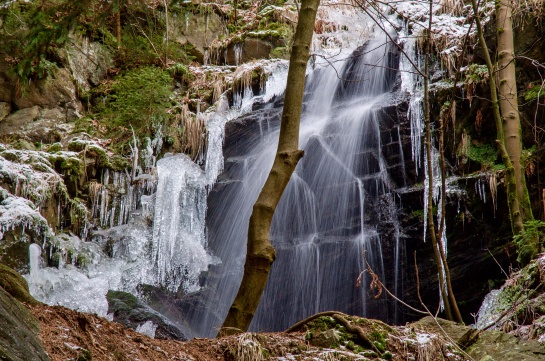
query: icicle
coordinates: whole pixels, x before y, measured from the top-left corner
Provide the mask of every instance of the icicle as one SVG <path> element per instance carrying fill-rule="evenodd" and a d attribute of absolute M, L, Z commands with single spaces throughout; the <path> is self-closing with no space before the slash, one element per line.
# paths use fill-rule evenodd
<path fill-rule="evenodd" d="M 235 64 L 237 66 L 241 64 L 242 56 L 243 43 L 238 43 L 234 45 Z"/>

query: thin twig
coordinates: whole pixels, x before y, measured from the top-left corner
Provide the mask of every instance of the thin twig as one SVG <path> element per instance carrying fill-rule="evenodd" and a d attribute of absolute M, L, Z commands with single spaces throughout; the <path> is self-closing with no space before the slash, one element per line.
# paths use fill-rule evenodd
<path fill-rule="evenodd" d="M 486 249 L 496 263 L 500 268 L 503 274 L 508 278 L 510 277 L 508 275 L 505 271 L 501 265 L 494 256 L 491 251 L 487 248 Z"/>

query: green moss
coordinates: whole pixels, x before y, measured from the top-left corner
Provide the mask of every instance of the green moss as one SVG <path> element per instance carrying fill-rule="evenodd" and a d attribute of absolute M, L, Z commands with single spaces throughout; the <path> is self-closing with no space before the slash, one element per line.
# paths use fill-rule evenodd
<path fill-rule="evenodd" d="M 119 311 L 125 311 L 129 312 L 138 306 L 139 302 L 137 298 L 133 295 L 129 293 L 120 291 L 115 291 L 109 290 L 107 293 L 107 297 L 108 303 L 114 312 Z"/>
<path fill-rule="evenodd" d="M 14 270 L 0 263 L 0 286 L 13 297 L 19 301 L 28 304 L 35 305 L 40 303 L 30 295 L 28 285 L 25 279 L 18 273 Z"/>
<path fill-rule="evenodd" d="M 270 53 L 270 58 L 277 59 L 289 59 L 290 54 L 290 50 L 289 47 L 275 47 Z"/>
<path fill-rule="evenodd" d="M 61 149 L 63 148 L 61 143 L 53 143 L 47 148 L 47 152 L 50 153 L 55 153 L 63 150 Z"/>
<path fill-rule="evenodd" d="M 381 356 L 383 359 L 388 360 L 392 360 L 393 358 L 393 354 L 389 351 L 385 351 Z"/>
<path fill-rule="evenodd" d="M 79 354 L 76 360 L 77 361 L 92 361 L 93 359 L 92 355 L 90 351 L 86 349 L 79 349 Z"/>
<path fill-rule="evenodd" d="M 524 265 L 528 264 L 533 259 L 534 259 L 538 252 L 542 247 L 542 243 L 545 236 L 545 222 L 539 220 L 525 221 L 523 231 L 512 238 L 517 245 L 518 249 L 518 256 L 517 260 Z"/>
<path fill-rule="evenodd" d="M 415 217 L 423 220 L 424 218 L 424 210 L 422 209 L 418 210 L 414 210 L 410 213 L 409 217 Z"/>
<path fill-rule="evenodd" d="M 78 177 L 83 174 L 84 169 L 83 167 L 83 163 L 80 159 L 73 157 L 66 157 L 62 159 L 60 166 L 62 174 L 69 178 L 77 180 Z"/>
<path fill-rule="evenodd" d="M 109 158 L 109 167 L 114 170 L 119 171 L 131 168 L 132 166 L 129 160 L 128 159 L 118 155 L 114 155 L 114 156 Z"/>
<path fill-rule="evenodd" d="M 194 76 L 189 69 L 189 67 L 183 64 L 179 63 L 174 63 L 168 70 L 172 77 L 174 79 L 187 83 L 195 78 Z"/>
<path fill-rule="evenodd" d="M 110 127 L 116 127 L 123 126 L 129 128 L 131 124 L 137 132 L 142 128 L 148 128 L 151 122 L 167 118 L 166 110 L 169 106 L 169 97 L 171 96 L 172 78 L 168 72 L 156 67 L 149 66 L 138 69 L 131 70 L 118 77 L 112 85 L 112 93 L 107 98 L 101 113 L 104 117 L 108 119 Z"/>
<path fill-rule="evenodd" d="M 495 149 L 491 146 L 487 144 L 481 145 L 475 145 L 471 144 L 468 152 L 467 157 L 471 160 L 476 162 L 480 164 L 486 168 L 492 168 L 496 161 L 497 157 L 497 153 Z"/>

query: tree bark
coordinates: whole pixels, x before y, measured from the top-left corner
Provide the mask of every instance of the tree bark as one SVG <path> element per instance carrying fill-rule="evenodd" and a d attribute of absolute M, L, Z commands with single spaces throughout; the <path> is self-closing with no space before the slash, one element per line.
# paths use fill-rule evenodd
<path fill-rule="evenodd" d="M 520 204 L 517 197 L 516 181 L 514 168 L 506 148 L 505 141 L 505 135 L 503 123 L 500 111 L 498 97 L 494 68 L 484 36 L 477 5 L 476 0 L 472 0 L 472 4 L 478 31 L 479 42 L 483 50 L 485 60 L 489 76 L 489 85 L 491 97 L 492 107 L 497 133 L 496 142 L 499 148 L 502 159 L 506 167 L 506 183 L 509 212 L 513 234 L 518 234 L 524 229 L 522 215 L 520 209 Z"/>
<path fill-rule="evenodd" d="M 301 116 L 307 62 L 310 54 L 310 48 L 319 0 L 303 0 L 300 8 L 299 19 L 294 37 L 288 75 L 284 106 L 282 115 L 278 147 L 273 165 L 265 184 L 253 208 L 249 223 L 247 251 L 243 277 L 239 290 L 219 333 L 220 336 L 246 331 L 250 324 L 263 292 L 267 281 L 271 265 L 275 259 L 275 251 L 270 241 L 270 229 L 274 212 L 279 201 L 299 160 L 303 155 L 303 151 L 298 149 L 300 116 Z"/>
<path fill-rule="evenodd" d="M 513 30 L 512 25 L 512 11 L 510 2 L 506 0 L 497 1 L 496 5 L 498 58 L 498 74 L 501 85 L 497 86 L 494 69 L 481 25 L 476 0 L 472 0 L 472 4 L 478 31 L 480 45 L 483 47 L 486 64 L 488 69 L 492 108 L 497 130 L 497 143 L 504 163 L 506 167 L 506 190 L 512 230 L 514 235 L 519 234 L 524 231 L 524 222 L 534 220 L 533 216 L 521 160 L 522 146 L 521 137 L 521 128 L 518 107 L 514 58 Z M 530 261 L 537 249 L 537 240 L 532 240 L 524 252 L 519 247 L 519 260 L 523 265 Z"/>
<path fill-rule="evenodd" d="M 516 192 L 522 219 L 525 222 L 534 219 L 532 212 L 525 180 L 525 171 L 521 160 L 522 154 L 521 125 L 518 107 L 518 100 L 516 80 L 513 32 L 512 21 L 512 12 L 511 3 L 506 0 L 497 2 L 496 14 L 498 54 L 499 104 L 505 131 L 505 146 L 510 159 L 513 165 L 514 175 L 516 183 Z"/>
<path fill-rule="evenodd" d="M 427 47 L 425 56 L 424 83 L 424 109 L 426 134 L 425 141 L 427 159 L 428 181 L 427 207 L 428 226 L 434 254 L 434 258 L 438 272 L 439 286 L 444 305 L 446 317 L 450 320 L 455 320 L 460 323 L 464 323 L 457 305 L 450 279 L 450 273 L 446 257 L 441 240 L 444 224 L 445 209 L 444 205 L 446 194 L 443 141 L 443 127 L 441 122 L 440 131 L 441 170 L 442 188 L 442 197 L 441 201 L 442 215 L 437 234 L 436 230 L 433 212 L 433 173 L 431 143 L 431 122 L 429 92 L 429 56 L 431 53 L 431 41 L 433 6 L 433 1 L 429 0 L 429 15 Z"/>

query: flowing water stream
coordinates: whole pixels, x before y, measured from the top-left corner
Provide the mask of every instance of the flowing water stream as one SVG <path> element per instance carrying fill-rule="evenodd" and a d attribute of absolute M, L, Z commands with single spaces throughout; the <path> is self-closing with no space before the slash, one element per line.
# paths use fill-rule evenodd
<path fill-rule="evenodd" d="M 405 165 L 386 160 L 382 150 L 388 145 L 397 150 L 398 163 L 401 159 L 398 127 L 384 121 L 388 114 L 383 110 L 392 104 L 397 93 L 391 90 L 398 79 L 396 69 L 399 61 L 397 51 L 384 34 L 378 33 L 364 46 L 357 48 L 347 57 L 325 61 L 318 58 L 308 76 L 300 134 L 300 146 L 305 152 L 279 204 L 274 217 L 271 235 L 277 254 L 265 292 L 251 326 L 252 330 L 282 330 L 300 319 L 320 311 L 335 309 L 353 314 L 367 314 L 367 285 L 355 286 L 358 275 L 365 269 L 364 252 L 372 269 L 384 280 L 385 265 L 382 245 L 386 236 L 390 245 L 398 246 L 400 233 L 397 217 L 396 198 L 391 191 L 395 185 L 388 171 L 394 164 L 399 172 Z M 209 307 L 194 307 L 187 313 L 188 321 L 198 334 L 210 336 L 215 333 L 214 327 L 219 326 L 238 290 L 244 263 L 248 221 L 255 201 L 272 165 L 277 144 L 281 99 L 236 121 L 242 125 L 232 131 L 224 148 L 226 163 L 225 172 L 209 196 L 207 223 L 209 248 L 220 260 L 201 281 L 200 303 Z M 377 299 L 373 316 L 388 319 L 389 310 Z M 386 234 L 378 229 L 387 224 L 390 231 Z M 393 254 L 398 252 L 394 249 L 388 249 Z M 259 131 L 252 131 L 258 124 Z"/>

